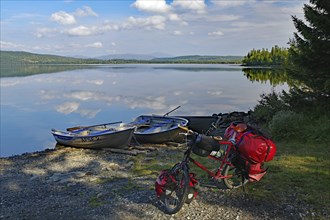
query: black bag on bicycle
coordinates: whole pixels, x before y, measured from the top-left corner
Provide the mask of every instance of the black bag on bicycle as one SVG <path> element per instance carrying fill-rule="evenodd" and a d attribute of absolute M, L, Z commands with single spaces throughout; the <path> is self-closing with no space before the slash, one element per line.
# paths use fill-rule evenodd
<path fill-rule="evenodd" d="M 212 137 L 204 135 L 199 134 L 196 138 L 195 143 L 192 148 L 193 153 L 194 153 L 199 156 L 206 157 L 213 151 L 218 151 L 220 147 L 220 146 L 219 142 Z"/>
<path fill-rule="evenodd" d="M 252 163 L 248 160 L 243 157 L 238 153 L 236 153 L 231 160 L 231 162 L 234 166 L 238 168 L 242 171 L 242 176 L 243 174 L 244 178 L 249 180 L 249 182 L 253 182 L 258 181 L 266 174 L 267 170 L 267 167 L 265 170 L 263 167 L 264 163 Z"/>

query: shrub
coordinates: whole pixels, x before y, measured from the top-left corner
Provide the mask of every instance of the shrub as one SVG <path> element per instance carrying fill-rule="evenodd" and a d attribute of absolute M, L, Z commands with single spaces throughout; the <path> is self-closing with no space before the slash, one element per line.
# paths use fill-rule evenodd
<path fill-rule="evenodd" d="M 289 110 L 289 105 L 286 104 L 283 100 L 281 96 L 282 95 L 277 94 L 273 91 L 272 93 L 266 95 L 266 94 L 261 95 L 261 100 L 259 100 L 257 105 L 255 107 L 253 112 L 253 116 L 257 121 L 259 123 L 264 124 L 268 124 L 276 113 L 282 110 Z"/>
<path fill-rule="evenodd" d="M 286 110 L 283 110 L 276 113 L 275 114 L 272 119 L 269 125 L 269 128 L 271 133 L 275 140 L 281 140 L 285 139 L 285 140 L 298 138 L 298 139 L 302 138 L 302 126 L 306 124 L 305 123 L 304 116 L 295 112 Z"/>

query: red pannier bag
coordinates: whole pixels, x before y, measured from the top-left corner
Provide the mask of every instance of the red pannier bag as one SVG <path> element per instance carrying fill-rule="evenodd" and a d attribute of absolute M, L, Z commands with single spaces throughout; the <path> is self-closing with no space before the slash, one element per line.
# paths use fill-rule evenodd
<path fill-rule="evenodd" d="M 246 177 L 250 182 L 259 181 L 266 173 L 267 169 L 264 169 L 263 166 L 264 162 L 271 161 L 274 157 L 276 153 L 276 145 L 271 139 L 266 137 L 259 131 L 242 123 L 238 124 L 233 122 L 225 131 L 224 138 L 228 140 L 234 139 L 236 148 L 239 154 L 240 162 L 235 165 L 242 164 L 239 166 L 243 168 L 248 172 Z"/>
<path fill-rule="evenodd" d="M 267 170 L 262 168 L 263 163 L 255 163 L 257 164 L 248 163 L 246 167 L 246 168 L 248 172 L 248 178 L 250 182 L 260 181 L 261 178 L 266 174 Z"/>
<path fill-rule="evenodd" d="M 254 134 L 250 131 L 248 131 L 244 133 L 243 134 L 238 136 L 240 136 L 238 141 L 236 145 L 239 153 L 244 157 L 253 163 L 259 163 L 271 161 L 274 157 L 276 153 L 276 147 L 275 143 L 271 140 L 265 137 L 260 135 Z"/>

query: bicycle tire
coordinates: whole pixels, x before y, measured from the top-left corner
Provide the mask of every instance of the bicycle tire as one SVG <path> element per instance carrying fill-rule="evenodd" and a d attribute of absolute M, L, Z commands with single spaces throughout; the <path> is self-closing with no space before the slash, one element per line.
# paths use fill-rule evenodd
<path fill-rule="evenodd" d="M 184 205 L 187 198 L 189 185 L 190 178 L 189 177 L 189 171 L 186 166 L 185 168 L 177 167 L 179 168 L 175 169 L 175 174 L 177 182 L 175 187 L 173 191 L 167 192 L 165 192 L 165 197 L 164 201 L 165 205 L 165 212 L 168 214 L 174 214 L 178 212 L 182 207 Z"/>
<path fill-rule="evenodd" d="M 227 176 L 232 175 L 232 177 L 226 178 L 223 179 L 223 182 L 227 189 L 233 189 L 241 187 L 247 183 L 248 181 L 249 180 L 241 176 L 243 175 L 241 170 L 240 170 L 234 166 L 233 166 L 226 164 L 224 167 L 222 174 L 223 176 Z"/>

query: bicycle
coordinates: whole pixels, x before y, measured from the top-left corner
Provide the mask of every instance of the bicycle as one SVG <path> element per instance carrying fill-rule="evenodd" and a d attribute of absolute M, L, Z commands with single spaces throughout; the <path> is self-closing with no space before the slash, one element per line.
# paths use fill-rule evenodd
<path fill-rule="evenodd" d="M 244 186 L 248 181 L 243 169 L 234 165 L 232 162 L 238 154 L 235 147 L 235 135 L 228 141 L 223 140 L 219 137 L 212 137 L 203 135 L 188 129 L 188 128 L 179 126 L 180 128 L 186 131 L 186 135 L 191 135 L 190 141 L 187 140 L 187 149 L 184 154 L 182 161 L 174 165 L 168 172 L 170 179 L 169 183 L 167 183 L 164 195 L 165 212 L 169 214 L 175 214 L 183 207 L 184 203 L 190 203 L 194 197 L 188 197 L 189 185 L 190 181 L 189 164 L 192 163 L 209 174 L 211 178 L 217 181 L 221 180 L 228 189 L 238 188 Z M 191 157 L 194 148 L 199 145 L 208 145 L 212 151 L 218 150 L 217 154 L 211 155 L 207 152 L 207 157 L 214 160 L 219 161 L 220 165 L 213 172 L 199 162 Z M 236 132 L 241 132 L 247 127 L 239 127 Z"/>

